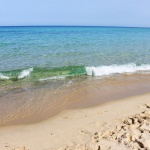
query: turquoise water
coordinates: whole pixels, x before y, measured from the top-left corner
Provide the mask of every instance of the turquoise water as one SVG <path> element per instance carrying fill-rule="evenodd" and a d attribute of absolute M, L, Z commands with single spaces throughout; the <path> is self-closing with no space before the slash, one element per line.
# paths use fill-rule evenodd
<path fill-rule="evenodd" d="M 20 81 L 41 81 L 57 79 L 63 79 L 67 77 L 86 76 L 100 76 L 113 74 L 118 73 L 133 73 L 139 71 L 150 71 L 150 28 L 128 28 L 106 27 L 0 27 L 0 84 L 11 83 Z"/>

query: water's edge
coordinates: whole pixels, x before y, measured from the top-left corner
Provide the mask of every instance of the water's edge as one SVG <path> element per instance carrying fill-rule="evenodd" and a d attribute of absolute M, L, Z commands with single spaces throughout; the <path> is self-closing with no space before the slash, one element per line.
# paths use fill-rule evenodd
<path fill-rule="evenodd" d="M 150 86 L 150 78 L 148 74 L 136 74 L 132 75 L 123 75 L 113 76 L 108 78 L 98 79 L 99 78 L 93 79 L 84 79 L 74 82 L 68 82 L 60 86 L 61 85 L 57 84 L 55 89 L 48 86 L 41 87 L 37 89 L 20 92 L 11 93 L 7 94 L 1 98 L 0 103 L 0 125 L 3 126 L 8 125 L 27 124 L 40 122 L 44 120 L 48 119 L 54 116 L 62 111 L 66 109 L 74 109 L 92 107 L 102 104 L 109 101 L 114 100 L 120 99 L 131 96 L 143 94 L 149 92 Z"/>

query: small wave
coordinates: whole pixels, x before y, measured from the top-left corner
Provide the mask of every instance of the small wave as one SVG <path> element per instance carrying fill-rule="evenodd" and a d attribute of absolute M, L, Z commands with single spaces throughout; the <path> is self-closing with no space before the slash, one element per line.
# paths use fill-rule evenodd
<path fill-rule="evenodd" d="M 102 66 L 96 67 L 92 66 L 90 67 L 86 67 L 86 69 L 87 75 L 92 76 L 102 76 L 114 74 L 132 73 L 139 71 L 150 71 L 150 66 L 149 64 L 145 64 L 138 66 L 136 64 L 132 63 L 123 65 L 118 65 Z"/>
<path fill-rule="evenodd" d="M 46 78 L 42 78 L 38 80 L 40 81 L 53 80 L 64 79 L 68 76 L 63 75 L 65 76 L 55 76 Z"/>
<path fill-rule="evenodd" d="M 30 69 L 23 70 L 18 77 L 18 79 L 22 79 L 30 75 L 30 74 L 33 70 L 33 68 L 28 68 Z"/>
<path fill-rule="evenodd" d="M 4 79 L 7 80 L 9 79 L 9 77 L 4 75 L 0 73 L 0 79 Z"/>

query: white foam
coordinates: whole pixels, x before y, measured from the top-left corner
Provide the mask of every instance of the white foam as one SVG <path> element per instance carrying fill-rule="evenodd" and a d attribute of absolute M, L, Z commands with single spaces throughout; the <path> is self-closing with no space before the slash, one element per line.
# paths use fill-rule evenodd
<path fill-rule="evenodd" d="M 124 65 L 118 65 L 102 66 L 96 67 L 92 66 L 90 67 L 86 67 L 86 69 L 87 75 L 92 76 L 102 76 L 114 74 L 119 74 L 130 73 L 134 73 L 138 71 L 150 71 L 150 66 L 149 64 L 145 64 L 138 66 L 136 64 L 132 63 Z"/>
<path fill-rule="evenodd" d="M 18 79 L 21 79 L 26 77 L 30 75 L 30 74 L 33 70 L 33 68 L 28 68 L 30 69 L 23 70 L 18 77 Z"/>
<path fill-rule="evenodd" d="M 54 80 L 67 78 L 66 77 L 65 75 L 63 76 L 64 75 L 61 76 L 56 76 L 45 78 L 39 79 L 39 81 Z"/>
<path fill-rule="evenodd" d="M 4 75 L 1 73 L 0 74 L 0 79 L 5 79 L 5 80 L 9 79 L 9 77 Z"/>

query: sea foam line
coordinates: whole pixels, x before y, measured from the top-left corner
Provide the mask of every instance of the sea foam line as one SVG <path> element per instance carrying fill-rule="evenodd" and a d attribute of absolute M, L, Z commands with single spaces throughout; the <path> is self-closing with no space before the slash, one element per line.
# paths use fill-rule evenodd
<path fill-rule="evenodd" d="M 18 79 L 22 79 L 30 75 L 30 74 L 33 70 L 33 68 L 28 68 L 30 69 L 23 70 L 18 77 Z"/>
<path fill-rule="evenodd" d="M 0 74 L 0 79 L 3 79 L 8 80 L 9 78 L 10 77 L 3 75 L 1 72 Z"/>
<path fill-rule="evenodd" d="M 89 67 L 85 67 L 87 75 L 92 76 L 102 76 L 114 74 L 132 73 L 139 71 L 150 71 L 150 66 L 149 64 L 145 64 L 138 66 L 136 64 L 132 63 L 128 64 L 122 65 L 117 65 L 103 66 L 95 67 L 93 66 Z"/>
<path fill-rule="evenodd" d="M 63 76 L 56 76 L 44 78 L 39 79 L 39 81 L 54 80 L 63 79 L 64 79 L 68 76 L 65 75 L 61 75 Z"/>

